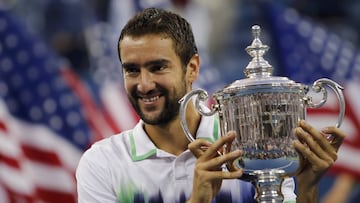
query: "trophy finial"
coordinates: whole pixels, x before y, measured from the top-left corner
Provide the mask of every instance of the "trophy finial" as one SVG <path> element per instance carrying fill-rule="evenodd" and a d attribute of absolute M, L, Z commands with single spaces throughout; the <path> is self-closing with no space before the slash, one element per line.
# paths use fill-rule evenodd
<path fill-rule="evenodd" d="M 247 53 L 252 57 L 252 60 L 245 69 L 245 75 L 248 77 L 252 77 L 261 75 L 264 76 L 268 76 L 272 74 L 272 67 L 263 57 L 264 54 L 268 51 L 269 47 L 261 42 L 260 37 L 261 29 L 259 25 L 253 25 L 252 28 L 252 33 L 254 38 L 251 44 L 251 45 L 246 48 Z"/>
<path fill-rule="evenodd" d="M 253 25 L 252 27 L 252 31 L 254 39 L 259 39 L 260 35 L 261 29 L 259 25 Z"/>

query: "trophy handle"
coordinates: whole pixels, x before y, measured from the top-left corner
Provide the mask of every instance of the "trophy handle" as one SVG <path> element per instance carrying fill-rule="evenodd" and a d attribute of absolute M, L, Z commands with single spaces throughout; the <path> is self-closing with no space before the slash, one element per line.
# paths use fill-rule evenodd
<path fill-rule="evenodd" d="M 211 111 L 207 112 L 202 109 L 200 105 L 200 101 L 205 102 L 208 98 L 208 94 L 205 90 L 201 89 L 197 89 L 191 91 L 184 96 L 184 97 L 179 100 L 180 106 L 180 112 L 181 125 L 184 132 L 189 141 L 191 142 L 195 140 L 193 136 L 190 132 L 187 125 L 186 120 L 186 108 L 188 103 L 192 97 L 197 95 L 195 102 L 195 107 L 196 109 L 201 115 L 206 116 L 210 116 L 216 113 L 217 109 L 214 106 Z"/>
<path fill-rule="evenodd" d="M 339 101 L 340 109 L 338 118 L 337 122 L 335 126 L 338 128 L 341 126 L 345 113 L 345 101 L 343 93 L 344 88 L 335 82 L 329 79 L 325 78 L 323 78 L 316 80 L 313 84 L 312 89 L 317 93 L 321 92 L 323 93 L 323 97 L 321 101 L 315 105 L 312 101 L 310 97 L 306 97 L 306 104 L 311 108 L 318 108 L 322 106 L 327 100 L 327 91 L 324 87 L 324 85 L 326 85 L 330 87 L 336 94 Z"/>

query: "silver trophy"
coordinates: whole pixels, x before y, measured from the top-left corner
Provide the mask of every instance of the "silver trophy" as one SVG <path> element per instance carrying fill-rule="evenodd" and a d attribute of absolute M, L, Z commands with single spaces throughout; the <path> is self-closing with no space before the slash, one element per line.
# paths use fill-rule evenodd
<path fill-rule="evenodd" d="M 290 80 L 286 77 L 278 77 L 272 76 L 272 66 L 262 57 L 270 47 L 263 45 L 259 38 L 260 34 L 260 26 L 254 24 L 252 31 L 254 38 L 251 45 L 245 49 L 252 58 L 244 71 L 247 78 L 235 81 L 213 94 L 215 103 L 209 111 L 203 110 L 200 104 L 208 99 L 208 94 L 205 90 L 197 89 L 190 92 L 182 98 L 180 109 L 181 125 L 188 139 L 194 142 L 194 137 L 190 134 L 186 121 L 186 106 L 193 96 L 197 96 L 194 100 L 196 108 L 201 115 L 208 116 L 218 113 L 221 135 L 225 135 L 229 131 L 235 131 L 237 135 L 229 150 L 223 152 L 239 149 L 243 150 L 243 156 L 232 164 L 244 170 L 244 174 L 241 179 L 252 182 L 256 188 L 256 201 L 261 202 L 283 202 L 283 196 L 281 192 L 281 184 L 285 177 L 293 177 L 299 170 L 299 155 L 292 146 L 292 142 L 297 139 L 293 133 L 293 129 L 297 126 L 298 120 L 306 118 L 306 108 L 319 108 L 327 101 L 327 91 L 324 86 L 328 86 L 336 93 L 340 105 L 340 109 L 336 127 L 340 127 L 345 113 L 345 103 L 342 91 L 343 87 L 331 80 L 326 78 L 319 79 L 314 82 L 311 89 L 316 93 L 322 93 L 322 99 L 317 103 L 313 102 L 312 97 L 308 95 L 310 87 Z"/>

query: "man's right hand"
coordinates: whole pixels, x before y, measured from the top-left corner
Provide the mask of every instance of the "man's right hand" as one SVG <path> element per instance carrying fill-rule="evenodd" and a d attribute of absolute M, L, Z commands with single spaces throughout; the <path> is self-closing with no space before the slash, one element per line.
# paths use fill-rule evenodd
<path fill-rule="evenodd" d="M 191 197 L 188 203 L 202 203 L 211 202 L 214 197 L 216 196 L 220 189 L 223 179 L 233 179 L 241 177 L 243 173 L 243 171 L 239 169 L 234 169 L 233 167 L 231 171 L 225 170 L 224 171 L 222 166 L 227 163 L 231 163 L 242 155 L 242 153 L 240 150 L 236 150 L 220 155 L 225 145 L 230 146 L 236 136 L 235 132 L 229 132 L 226 136 L 222 136 L 220 139 L 213 143 L 209 143 L 208 141 L 202 139 L 198 139 L 190 143 L 188 147 L 192 153 L 196 156 L 197 160 L 195 167 L 194 172 L 193 188 Z"/>

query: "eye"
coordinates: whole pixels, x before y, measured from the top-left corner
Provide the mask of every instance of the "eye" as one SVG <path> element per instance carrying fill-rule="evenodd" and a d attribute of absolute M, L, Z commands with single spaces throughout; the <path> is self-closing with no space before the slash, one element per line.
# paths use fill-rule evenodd
<path fill-rule="evenodd" d="M 167 66 L 164 64 L 157 64 L 152 66 L 151 65 L 151 69 L 150 67 L 151 72 L 158 72 L 164 70 Z"/>
<path fill-rule="evenodd" d="M 140 73 L 140 68 L 135 66 L 124 66 L 123 69 L 124 69 L 124 73 L 129 76 L 134 76 Z"/>

